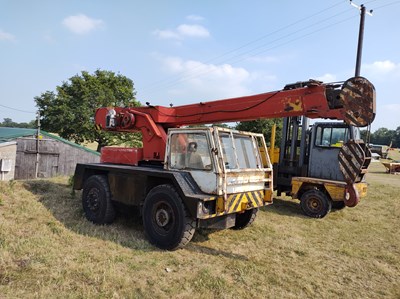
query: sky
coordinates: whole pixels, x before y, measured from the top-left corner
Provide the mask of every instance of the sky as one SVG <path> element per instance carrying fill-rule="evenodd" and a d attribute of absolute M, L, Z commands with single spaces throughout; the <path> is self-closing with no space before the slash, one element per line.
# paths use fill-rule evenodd
<path fill-rule="evenodd" d="M 149 102 L 153 105 L 180 105 L 267 92 L 282 89 L 286 84 L 313 79 L 329 82 L 344 81 L 354 76 L 360 17 L 360 10 L 344 0 L 265 1 L 211 0 L 194 1 L 176 0 L 163 1 L 109 0 L 35 0 L 0 0 L 0 121 L 7 117 L 16 122 L 28 122 L 35 118 L 36 109 L 34 98 L 47 91 L 55 91 L 57 86 L 83 71 L 93 72 L 98 69 L 112 71 L 132 79 L 137 93 L 136 98 L 142 103 Z M 400 103 L 397 88 L 400 84 L 400 34 L 395 32 L 400 29 L 400 0 L 353 0 L 356 5 L 364 4 L 368 11 L 373 10 L 372 16 L 366 14 L 361 73 L 375 85 L 377 96 L 377 114 L 371 131 L 383 127 L 393 130 L 400 126 Z"/>

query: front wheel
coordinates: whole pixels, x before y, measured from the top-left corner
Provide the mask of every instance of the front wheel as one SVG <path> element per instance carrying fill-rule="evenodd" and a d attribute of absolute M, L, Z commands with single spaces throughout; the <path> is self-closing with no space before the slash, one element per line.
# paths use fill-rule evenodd
<path fill-rule="evenodd" d="M 195 231 L 195 220 L 190 217 L 179 195 L 171 185 L 161 185 L 152 189 L 146 197 L 143 208 L 143 223 L 146 235 L 151 243 L 162 249 L 171 250 L 175 250 L 184 246 L 192 239 Z"/>
<path fill-rule="evenodd" d="M 302 195 L 300 199 L 301 200 L 300 204 L 303 211 L 307 216 L 315 218 L 322 218 L 326 216 L 330 212 L 332 207 L 332 201 L 328 198 L 326 194 L 319 190 L 309 190 Z"/>
<path fill-rule="evenodd" d="M 238 213 L 236 214 L 236 218 L 235 225 L 231 228 L 235 230 L 240 230 L 245 228 L 253 223 L 257 215 L 258 209 L 259 208 L 255 208 L 253 209 L 247 210 L 242 213 Z"/>

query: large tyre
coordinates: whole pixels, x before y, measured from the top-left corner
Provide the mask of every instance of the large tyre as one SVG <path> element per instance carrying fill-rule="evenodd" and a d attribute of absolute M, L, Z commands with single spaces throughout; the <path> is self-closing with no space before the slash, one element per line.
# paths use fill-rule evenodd
<path fill-rule="evenodd" d="M 253 223 L 257 215 L 258 209 L 259 208 L 253 208 L 255 209 L 246 210 L 245 212 L 241 213 L 237 213 L 236 216 L 235 226 L 232 227 L 232 229 L 236 230 L 240 230 L 245 228 Z"/>
<path fill-rule="evenodd" d="M 146 197 L 143 208 L 143 223 L 146 234 L 150 242 L 161 249 L 170 250 L 175 250 L 184 246 L 191 240 L 194 234 L 195 230 L 196 221 L 190 217 L 179 195 L 171 185 L 161 185 L 152 189 Z"/>
<path fill-rule="evenodd" d="M 307 216 L 315 218 L 322 218 L 328 214 L 331 210 L 332 206 L 332 202 L 327 196 L 327 195 L 319 190 L 309 190 L 304 193 L 300 198 L 301 202 L 300 202 L 302 210 Z"/>
<path fill-rule="evenodd" d="M 107 176 L 101 175 L 93 175 L 87 179 L 84 185 L 82 195 L 82 203 L 85 215 L 88 220 L 96 224 L 108 224 L 112 223 L 115 219 L 116 214 L 115 209 L 111 200 L 111 194 L 108 183 Z"/>

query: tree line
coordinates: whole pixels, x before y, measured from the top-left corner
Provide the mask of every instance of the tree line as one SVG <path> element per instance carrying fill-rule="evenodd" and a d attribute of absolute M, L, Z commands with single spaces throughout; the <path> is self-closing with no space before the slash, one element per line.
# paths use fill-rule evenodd
<path fill-rule="evenodd" d="M 0 123 L 0 127 L 4 127 L 21 128 L 36 128 L 37 126 L 37 124 L 35 120 L 33 120 L 29 122 L 23 122 L 19 123 L 15 122 L 10 118 L 5 118 L 4 117 L 3 122 Z"/>
<path fill-rule="evenodd" d="M 396 130 L 392 130 L 385 128 L 380 128 L 375 131 L 368 136 L 368 134 L 367 130 L 361 130 L 361 135 L 362 139 L 370 143 L 380 145 L 391 145 L 391 147 L 396 148 L 400 148 L 400 126 L 398 126 Z"/>

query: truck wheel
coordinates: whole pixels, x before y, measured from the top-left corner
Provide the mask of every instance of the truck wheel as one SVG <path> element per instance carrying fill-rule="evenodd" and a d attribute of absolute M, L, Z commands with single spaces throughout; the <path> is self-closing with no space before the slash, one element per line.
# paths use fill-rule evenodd
<path fill-rule="evenodd" d="M 88 220 L 96 224 L 109 224 L 113 222 L 116 215 L 114 207 L 111 201 L 111 194 L 108 183 L 107 177 L 103 175 L 93 175 L 87 179 L 84 185 L 82 195 L 82 203 L 85 215 Z"/>
<path fill-rule="evenodd" d="M 245 228 L 253 223 L 256 217 L 258 210 L 258 208 L 253 208 L 255 209 L 247 210 L 242 213 L 238 213 L 236 214 L 236 218 L 235 225 L 231 228 L 235 230 L 240 230 Z"/>
<path fill-rule="evenodd" d="M 307 216 L 315 218 L 322 218 L 327 215 L 330 211 L 332 206 L 332 202 L 326 195 L 326 194 L 318 190 L 308 190 L 301 196 L 301 200 L 300 204 L 303 211 Z"/>
<path fill-rule="evenodd" d="M 146 235 L 151 243 L 162 249 L 171 250 L 175 250 L 184 246 L 191 240 L 194 234 L 195 230 L 196 221 L 190 217 L 180 197 L 174 188 L 170 185 L 161 185 L 152 189 L 147 196 L 144 202 L 143 211 L 143 223 Z"/>

